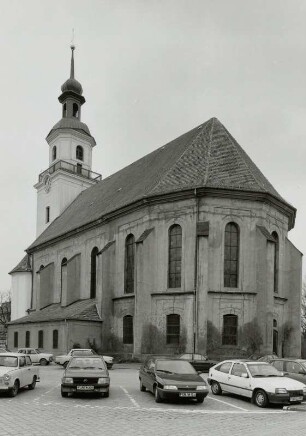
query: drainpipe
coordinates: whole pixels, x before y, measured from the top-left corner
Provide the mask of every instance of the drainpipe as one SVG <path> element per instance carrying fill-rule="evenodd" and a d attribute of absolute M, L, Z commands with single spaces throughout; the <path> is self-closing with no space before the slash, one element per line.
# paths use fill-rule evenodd
<path fill-rule="evenodd" d="M 195 243 L 194 266 L 194 311 L 193 334 L 193 353 L 196 353 L 197 338 L 198 324 L 198 310 L 197 291 L 197 287 L 198 279 L 197 281 L 198 267 L 198 245 L 197 228 L 197 224 L 199 220 L 199 200 L 197 194 L 197 188 L 194 189 L 194 190 L 196 210 L 196 218 L 195 239 Z"/>

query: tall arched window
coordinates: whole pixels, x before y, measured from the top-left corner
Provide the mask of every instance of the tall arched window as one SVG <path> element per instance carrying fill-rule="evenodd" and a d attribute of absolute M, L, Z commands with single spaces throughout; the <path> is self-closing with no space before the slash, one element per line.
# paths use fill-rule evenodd
<path fill-rule="evenodd" d="M 231 222 L 226 225 L 225 230 L 224 258 L 224 286 L 227 287 L 236 288 L 238 285 L 238 278 L 239 256 L 239 226 L 235 223 Z"/>
<path fill-rule="evenodd" d="M 167 315 L 166 336 L 166 343 L 169 344 L 179 344 L 180 340 L 180 315 L 176 314 L 169 314 L 171 315 Z"/>
<path fill-rule="evenodd" d="M 78 118 L 79 112 L 79 106 L 75 103 L 73 103 L 73 117 L 74 117 Z"/>
<path fill-rule="evenodd" d="M 126 344 L 133 344 L 133 316 L 129 315 L 123 317 L 123 343 Z"/>
<path fill-rule="evenodd" d="M 56 160 L 57 156 L 57 147 L 55 146 L 53 146 L 52 151 L 52 159 L 53 161 Z"/>
<path fill-rule="evenodd" d="M 83 161 L 84 157 L 83 147 L 79 145 L 76 148 L 76 159 L 81 160 Z"/>
<path fill-rule="evenodd" d="M 238 322 L 238 316 L 236 315 L 231 314 L 227 314 L 223 316 L 223 322 L 222 341 L 222 345 L 237 345 Z"/>
<path fill-rule="evenodd" d="M 169 257 L 168 266 L 168 288 L 177 288 L 181 287 L 181 272 L 182 250 L 182 230 L 180 225 L 174 224 L 176 225 L 171 226 L 169 230 L 169 254 L 168 259 Z"/>
<path fill-rule="evenodd" d="M 25 336 L 25 346 L 26 348 L 30 347 L 30 331 L 26 331 Z"/>
<path fill-rule="evenodd" d="M 58 347 L 58 330 L 53 330 L 53 349 L 57 349 Z"/>
<path fill-rule="evenodd" d="M 273 354 L 274 352 L 277 356 L 278 354 L 278 331 L 277 320 L 275 319 L 273 319 Z"/>
<path fill-rule="evenodd" d="M 90 298 L 95 298 L 96 296 L 96 292 L 97 272 L 97 255 L 99 251 L 100 250 L 96 247 L 95 246 L 92 250 L 91 255 L 91 272 L 90 291 Z"/>
<path fill-rule="evenodd" d="M 67 289 L 67 258 L 63 258 L 62 262 L 61 263 L 61 301 L 63 301 L 63 297 L 66 295 Z"/>
<path fill-rule="evenodd" d="M 125 267 L 124 288 L 124 292 L 127 293 L 134 293 L 134 281 L 135 259 L 135 241 L 134 236 L 131 234 L 127 236 L 125 243 Z"/>
<path fill-rule="evenodd" d="M 277 293 L 278 293 L 278 284 L 279 264 L 279 239 L 278 235 L 275 231 L 273 232 L 272 233 L 272 237 L 273 236 L 275 240 L 274 249 L 274 292 Z"/>
<path fill-rule="evenodd" d="M 67 106 L 66 102 L 63 106 L 63 116 L 62 114 L 63 118 L 67 117 Z"/>

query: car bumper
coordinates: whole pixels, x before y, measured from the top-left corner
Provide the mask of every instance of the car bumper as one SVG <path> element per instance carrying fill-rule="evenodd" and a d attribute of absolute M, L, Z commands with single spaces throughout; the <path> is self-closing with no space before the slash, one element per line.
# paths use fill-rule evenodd
<path fill-rule="evenodd" d="M 158 388 L 157 388 L 161 398 L 164 400 L 168 400 L 189 399 L 194 399 L 205 398 L 208 394 L 208 389 L 204 391 L 191 391 L 183 390 L 185 391 L 171 390 L 166 390 Z"/>
<path fill-rule="evenodd" d="M 292 404 L 301 402 L 306 400 L 306 395 L 296 396 L 290 398 L 289 394 L 283 394 L 267 393 L 268 398 L 270 403 L 279 404 Z"/>
<path fill-rule="evenodd" d="M 98 385 L 94 385 L 82 386 L 82 388 L 88 388 L 86 389 L 80 389 L 80 385 L 72 384 L 67 385 L 63 384 L 61 386 L 61 390 L 62 392 L 71 393 L 83 393 L 88 394 L 101 393 L 105 393 L 109 391 L 109 384 Z"/>

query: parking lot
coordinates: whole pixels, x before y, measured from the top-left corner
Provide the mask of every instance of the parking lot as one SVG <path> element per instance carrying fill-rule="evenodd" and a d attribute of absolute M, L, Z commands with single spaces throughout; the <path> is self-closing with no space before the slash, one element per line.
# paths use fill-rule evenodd
<path fill-rule="evenodd" d="M 256 435 L 281 435 L 304 430 L 306 417 L 306 405 L 295 406 L 285 412 L 281 406 L 273 406 L 266 409 L 260 409 L 245 399 L 228 395 L 214 396 L 210 393 L 202 405 L 188 400 L 177 403 L 155 403 L 153 395 L 147 392 L 140 392 L 138 378 L 138 365 L 132 364 L 115 365 L 114 369 L 110 371 L 111 389 L 109 398 L 93 398 L 89 396 L 62 398 L 60 392 L 60 382 L 63 369 L 53 364 L 46 367 L 40 367 L 41 382 L 31 391 L 24 389 L 14 398 L 0 395 L 0 435 L 6 435 L 40 435 L 99 435 L 103 434 L 120 435 L 176 435 Z"/>

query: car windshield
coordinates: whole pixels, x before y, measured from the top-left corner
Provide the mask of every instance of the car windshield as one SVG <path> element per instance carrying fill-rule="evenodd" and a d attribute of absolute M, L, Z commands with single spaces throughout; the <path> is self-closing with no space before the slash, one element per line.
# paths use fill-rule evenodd
<path fill-rule="evenodd" d="M 158 360 L 156 361 L 156 365 L 155 367 L 156 371 L 167 373 L 184 374 L 196 374 L 196 372 L 189 362 L 182 360 Z"/>
<path fill-rule="evenodd" d="M 105 368 L 105 364 L 103 360 L 98 358 L 90 358 L 79 357 L 81 358 L 74 357 L 76 358 L 72 358 L 68 366 L 69 369 L 99 369 L 104 370 Z"/>
<path fill-rule="evenodd" d="M 0 366 L 9 367 L 17 367 L 18 365 L 18 358 L 13 356 L 0 356 Z"/>
<path fill-rule="evenodd" d="M 73 356 L 89 356 L 93 355 L 93 352 L 90 350 L 74 350 L 76 351 L 72 351 L 71 354 Z"/>
<path fill-rule="evenodd" d="M 262 364 L 250 363 L 252 364 L 247 364 L 247 366 L 253 378 L 254 377 L 277 377 L 282 376 L 282 373 L 276 369 L 276 368 L 269 364 Z"/>

